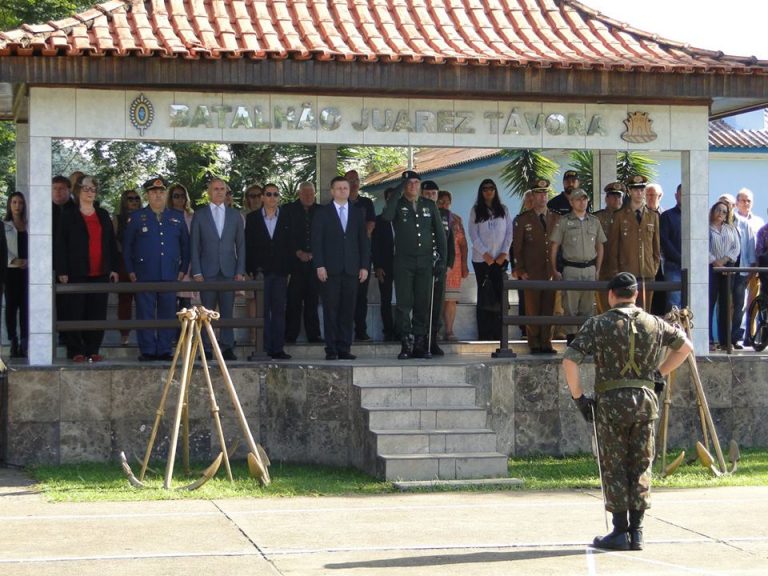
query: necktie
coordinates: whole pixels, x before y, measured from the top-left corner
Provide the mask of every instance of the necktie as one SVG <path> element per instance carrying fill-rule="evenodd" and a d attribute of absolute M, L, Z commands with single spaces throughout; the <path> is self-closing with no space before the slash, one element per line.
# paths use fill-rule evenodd
<path fill-rule="evenodd" d="M 346 232 L 347 225 L 347 221 L 346 206 L 340 206 L 339 209 L 339 214 L 342 226 L 342 229 Z"/>
<path fill-rule="evenodd" d="M 638 224 L 641 224 L 642 216 L 642 211 L 639 209 L 637 209 L 636 212 L 636 217 Z"/>
<path fill-rule="evenodd" d="M 547 228 L 546 222 L 544 214 L 540 214 L 539 217 L 540 221 L 545 232 L 546 232 Z"/>

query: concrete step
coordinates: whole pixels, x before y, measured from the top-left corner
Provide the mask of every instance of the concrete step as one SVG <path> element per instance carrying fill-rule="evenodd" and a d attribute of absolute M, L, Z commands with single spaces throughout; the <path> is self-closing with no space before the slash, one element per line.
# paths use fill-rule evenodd
<path fill-rule="evenodd" d="M 433 406 L 428 408 L 383 407 L 367 408 L 368 415 L 369 429 L 382 430 L 413 430 L 472 429 L 487 428 L 487 412 L 485 408 L 446 406 Z"/>
<path fill-rule="evenodd" d="M 385 479 L 389 481 L 404 480 L 447 480 L 477 478 L 506 477 L 508 473 L 506 456 L 496 452 L 474 452 L 472 453 L 455 453 L 410 455 L 384 454 L 379 456 L 384 468 Z"/>
<path fill-rule="evenodd" d="M 496 435 L 491 429 L 447 429 L 430 431 L 418 430 L 371 430 L 376 436 L 377 454 L 432 454 L 478 452 L 492 452 L 496 450 Z"/>
<path fill-rule="evenodd" d="M 361 387 L 361 404 L 364 408 L 385 407 L 421 407 L 444 406 L 454 406 L 475 407 L 475 387 L 463 384 L 421 385 L 415 385 L 399 384 Z"/>

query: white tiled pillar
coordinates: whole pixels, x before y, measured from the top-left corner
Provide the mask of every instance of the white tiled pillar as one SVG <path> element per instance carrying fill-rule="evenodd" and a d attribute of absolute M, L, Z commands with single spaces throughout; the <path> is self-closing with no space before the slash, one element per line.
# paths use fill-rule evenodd
<path fill-rule="evenodd" d="M 337 169 L 337 145 L 317 145 L 317 189 L 319 193 L 319 203 L 327 203 L 331 199 L 330 190 L 330 181 L 338 174 Z"/>
<path fill-rule="evenodd" d="M 709 182 L 708 175 L 708 150 L 695 150 L 681 152 L 682 180 L 681 209 L 682 213 L 682 265 L 689 270 L 689 294 L 688 305 L 693 313 L 694 330 L 692 335 L 696 355 L 706 355 L 708 351 L 708 248 L 709 244 L 708 203 Z"/>
<path fill-rule="evenodd" d="M 51 137 L 28 137 L 26 143 L 17 138 L 17 157 L 26 155 L 28 159 L 24 177 L 28 183 L 29 245 L 30 262 L 29 279 L 29 332 L 28 358 L 31 365 L 51 365 L 53 360 L 55 343 L 52 324 L 53 320 L 52 221 L 51 184 L 52 158 Z M 27 126 L 26 135 L 30 134 Z"/>
<path fill-rule="evenodd" d="M 617 155 L 617 150 L 601 150 L 593 155 L 594 163 L 598 165 L 593 168 L 593 175 L 597 176 L 593 178 L 593 205 L 595 210 L 604 207 L 603 198 L 603 190 L 607 184 L 616 181 Z"/>

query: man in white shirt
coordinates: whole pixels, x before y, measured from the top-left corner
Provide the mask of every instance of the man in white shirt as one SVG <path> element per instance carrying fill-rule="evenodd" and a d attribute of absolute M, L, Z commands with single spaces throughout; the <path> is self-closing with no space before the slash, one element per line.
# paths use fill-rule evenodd
<path fill-rule="evenodd" d="M 752 213 L 753 195 L 752 191 L 743 187 L 736 195 L 736 207 L 734 224 L 739 231 L 741 244 L 739 263 L 739 267 L 746 267 L 757 266 L 756 247 L 757 232 L 764 224 L 764 220 Z M 757 275 L 753 273 L 739 273 L 734 276 L 733 293 L 733 314 L 731 334 L 731 341 L 734 349 L 740 350 L 744 348 L 739 342 L 743 337 L 745 332 L 742 324 L 744 316 L 747 287 L 754 288 L 754 292 L 749 291 L 752 297 L 757 294 L 758 284 Z"/>

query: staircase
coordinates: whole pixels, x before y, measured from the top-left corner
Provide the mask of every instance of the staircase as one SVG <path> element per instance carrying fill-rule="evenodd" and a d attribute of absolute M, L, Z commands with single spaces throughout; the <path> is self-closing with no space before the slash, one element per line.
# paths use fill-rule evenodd
<path fill-rule="evenodd" d="M 475 388 L 466 383 L 466 366 L 447 366 L 422 364 L 399 367 L 355 367 L 354 382 L 361 392 L 361 405 L 367 416 L 367 424 L 371 438 L 370 447 L 375 451 L 376 471 L 378 476 L 388 480 L 445 480 L 507 477 L 507 456 L 496 451 L 496 435 L 487 425 L 488 414 L 486 408 L 476 406 Z"/>

